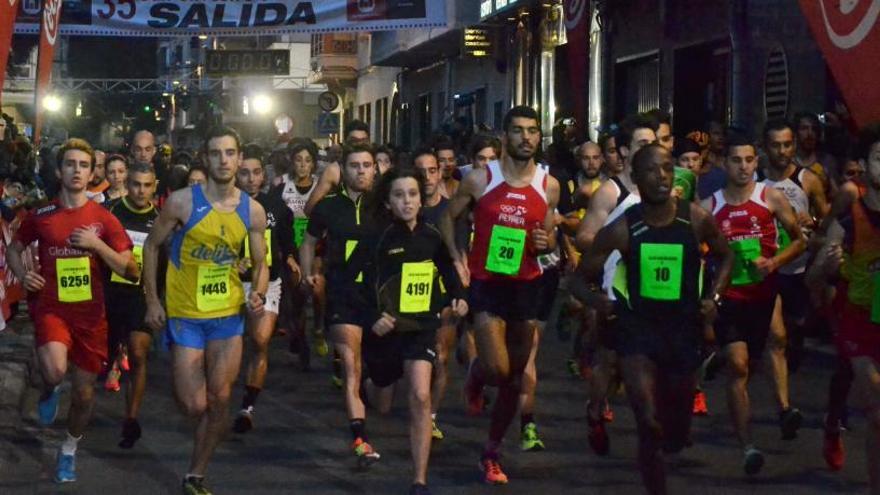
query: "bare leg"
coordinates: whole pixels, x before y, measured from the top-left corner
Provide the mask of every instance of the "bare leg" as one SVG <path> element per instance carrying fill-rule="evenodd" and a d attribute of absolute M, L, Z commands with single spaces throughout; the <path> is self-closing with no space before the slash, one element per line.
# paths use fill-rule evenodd
<path fill-rule="evenodd" d="M 773 379 L 771 390 L 779 410 L 781 411 L 789 408 L 788 368 L 786 357 L 787 336 L 785 323 L 782 312 L 781 298 L 777 297 L 771 322 L 767 348 L 768 359 L 766 361 L 770 367 L 770 375 Z"/>
<path fill-rule="evenodd" d="M 97 378 L 96 374 L 88 372 L 74 366 L 73 379 L 73 387 L 70 407 L 68 419 L 68 431 L 71 436 L 76 437 L 82 436 L 90 420 L 94 403 L 94 384 Z"/>
<path fill-rule="evenodd" d="M 529 354 L 526 366 L 523 371 L 521 383 L 521 387 L 518 400 L 519 409 L 521 415 L 532 415 L 534 412 L 534 406 L 537 381 L 536 360 L 540 339 L 540 332 L 541 328 L 539 326 L 534 333 L 533 341 L 531 350 Z"/>
<path fill-rule="evenodd" d="M 346 408 L 349 419 L 364 419 L 366 414 L 364 404 L 360 397 L 360 385 L 362 368 L 361 357 L 361 349 L 363 328 L 353 325 L 335 325 L 330 328 L 333 337 L 335 349 L 342 360 L 345 383 L 344 387 Z"/>
<path fill-rule="evenodd" d="M 747 345 L 743 342 L 735 342 L 726 346 L 725 351 L 727 359 L 729 378 L 727 390 L 728 405 L 735 432 L 740 443 L 743 448 L 751 444 L 750 417 L 750 405 L 748 392 L 749 366 L 749 359 Z"/>
<path fill-rule="evenodd" d="M 147 357 L 152 341 L 152 337 L 150 333 L 134 331 L 130 333 L 129 342 L 129 358 L 131 365 L 131 372 L 130 377 L 126 391 L 126 419 L 135 419 L 138 417 L 140 406 L 144 396 L 147 376 Z"/>
<path fill-rule="evenodd" d="M 268 366 L 268 350 L 269 344 L 278 316 L 277 314 L 266 311 L 264 311 L 260 317 L 254 318 L 248 315 L 248 329 L 253 347 L 246 374 L 246 385 L 252 387 L 259 389 L 263 389 Z"/>
<path fill-rule="evenodd" d="M 57 386 L 62 382 L 67 371 L 68 365 L 68 349 L 66 345 L 60 342 L 48 342 L 37 349 L 37 353 L 40 371 L 44 384 L 43 396 L 46 396 Z"/>
<path fill-rule="evenodd" d="M 427 473 L 431 444 L 431 421 L 430 410 L 431 402 L 430 398 L 432 366 L 430 362 L 419 360 L 404 361 L 404 370 L 409 382 L 410 436 L 411 451 L 414 465 L 413 483 L 427 484 Z"/>
<path fill-rule="evenodd" d="M 437 332 L 436 343 L 437 357 L 435 365 L 433 368 L 433 378 L 431 394 L 431 412 L 436 414 L 444 397 L 448 381 L 448 364 L 450 356 L 455 348 L 457 332 L 456 327 L 453 323 L 451 316 L 451 312 L 446 307 L 441 314 L 441 325 Z"/>
<path fill-rule="evenodd" d="M 621 369 L 631 406 L 636 417 L 639 441 L 638 454 L 638 462 L 644 485 L 648 493 L 659 495 L 666 494 L 666 480 L 662 457 L 660 449 L 663 432 L 661 424 L 657 420 L 656 398 L 657 380 L 657 367 L 650 359 L 641 355 L 634 355 L 621 358 Z"/>

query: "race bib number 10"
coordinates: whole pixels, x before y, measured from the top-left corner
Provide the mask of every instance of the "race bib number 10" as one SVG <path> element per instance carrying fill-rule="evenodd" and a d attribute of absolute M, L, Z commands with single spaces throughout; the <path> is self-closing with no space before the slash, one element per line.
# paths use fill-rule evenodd
<path fill-rule="evenodd" d="M 89 258 L 87 257 L 78 257 L 76 258 L 60 258 L 56 259 L 56 271 L 58 287 L 58 298 L 60 302 L 71 303 L 88 301 L 92 300 L 91 272 Z"/>
<path fill-rule="evenodd" d="M 295 218 L 293 223 L 294 239 L 295 246 L 299 248 L 303 242 L 305 233 L 308 225 L 308 218 Z"/>
<path fill-rule="evenodd" d="M 515 275 L 519 273 L 526 244 L 526 231 L 522 229 L 512 228 L 499 225 L 495 225 L 492 230 L 489 242 L 487 257 L 485 267 L 487 271 L 505 275 Z"/>
<path fill-rule="evenodd" d="M 640 291 L 642 298 L 666 301 L 678 301 L 681 297 L 682 268 L 683 264 L 683 246 L 679 244 L 665 244 L 643 243 L 640 250 Z"/>
<path fill-rule="evenodd" d="M 402 313 L 420 313 L 430 311 L 434 272 L 434 266 L 433 262 L 428 261 L 426 262 L 418 262 L 404 263 L 402 267 L 401 276 L 401 283 L 400 304 L 399 311 Z"/>
<path fill-rule="evenodd" d="M 231 266 L 227 265 L 221 266 L 199 266 L 197 277 L 196 300 L 198 310 L 208 312 L 229 309 L 230 303 L 231 288 L 230 284 Z"/>

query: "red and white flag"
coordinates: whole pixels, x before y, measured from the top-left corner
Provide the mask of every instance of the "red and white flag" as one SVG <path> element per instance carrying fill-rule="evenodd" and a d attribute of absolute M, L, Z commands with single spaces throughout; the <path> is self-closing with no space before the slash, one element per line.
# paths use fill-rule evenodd
<path fill-rule="evenodd" d="M 852 116 L 858 126 L 862 126 L 875 121 L 880 121 L 880 70 L 876 70 L 880 56 L 880 0 L 800 0 L 801 8 L 841 91 Z"/>
<path fill-rule="evenodd" d="M 567 66 L 569 74 L 569 82 L 571 90 L 571 102 L 572 116 L 576 118 L 578 134 L 582 136 L 585 132 L 588 119 L 587 110 L 588 76 L 589 66 L 589 31 L 591 15 L 590 8 L 591 0 L 564 0 L 563 5 L 567 39 L 566 51 L 567 55 Z"/>
<path fill-rule="evenodd" d="M 0 100 L 2 100 L 2 92 L 4 84 L 13 31 L 14 23 L 17 14 L 18 6 L 17 0 L 0 0 Z"/>
<path fill-rule="evenodd" d="M 40 29 L 40 40 L 38 56 L 38 68 L 35 92 L 35 116 L 34 143 L 39 146 L 43 117 L 43 99 L 48 92 L 51 76 L 55 48 L 58 38 L 62 4 L 62 0 L 43 0 L 42 17 Z"/>

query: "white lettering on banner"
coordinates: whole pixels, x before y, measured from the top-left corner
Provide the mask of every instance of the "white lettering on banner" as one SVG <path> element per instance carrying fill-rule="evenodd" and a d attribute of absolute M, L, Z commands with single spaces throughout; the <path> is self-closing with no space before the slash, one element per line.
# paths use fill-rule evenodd
<path fill-rule="evenodd" d="M 47 42 L 54 47 L 57 36 L 60 23 L 59 17 L 62 0 L 46 0 L 44 7 L 46 9 L 43 18 Z"/>
<path fill-rule="evenodd" d="M 830 20 L 826 9 L 832 9 L 832 5 L 826 6 L 826 4 L 837 4 L 836 6 L 842 15 L 847 16 L 852 14 L 859 2 L 858 0 L 847 0 L 843 1 L 835 0 L 819 0 L 819 4 L 827 33 L 831 42 L 839 48 L 844 50 L 852 48 L 860 44 L 867 36 L 875 25 L 880 15 L 880 0 L 869 0 L 871 3 L 864 15 L 853 30 L 848 33 L 842 34 L 837 31 Z"/>
<path fill-rule="evenodd" d="M 51 43 L 57 35 L 130 36 L 158 37 L 207 35 L 238 36 L 269 35 L 292 33 L 325 33 L 414 29 L 447 26 L 446 0 L 324 0 L 316 1 L 278 0 L 192 0 L 184 2 L 156 0 L 105 0 L 91 2 L 91 10 L 70 19 L 47 16 L 46 25 Z M 19 34 L 35 34 L 39 32 L 39 20 L 27 15 L 16 23 L 15 32 Z M 56 14 L 60 11 L 62 0 L 46 0 L 46 9 Z"/>

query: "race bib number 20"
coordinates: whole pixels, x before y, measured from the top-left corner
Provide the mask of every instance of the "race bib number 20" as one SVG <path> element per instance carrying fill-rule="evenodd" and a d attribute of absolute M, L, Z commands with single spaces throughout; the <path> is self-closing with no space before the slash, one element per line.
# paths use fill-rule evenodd
<path fill-rule="evenodd" d="M 522 229 L 512 228 L 499 225 L 495 225 L 492 230 L 489 242 L 487 258 L 485 266 L 487 271 L 505 275 L 516 275 L 520 270 L 526 242 L 526 231 Z"/>

